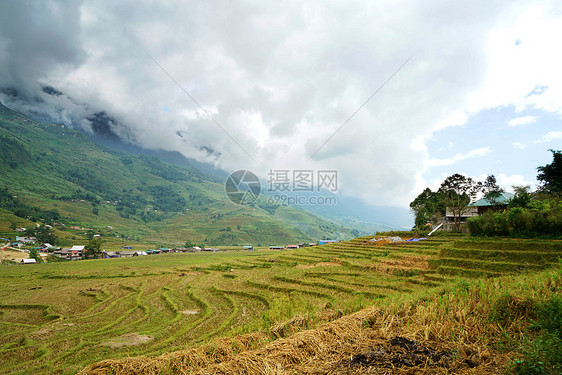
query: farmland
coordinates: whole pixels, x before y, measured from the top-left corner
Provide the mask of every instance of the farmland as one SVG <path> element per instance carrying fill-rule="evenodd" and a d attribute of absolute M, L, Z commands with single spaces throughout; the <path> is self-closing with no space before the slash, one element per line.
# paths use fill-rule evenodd
<path fill-rule="evenodd" d="M 170 254 L 131 258 L 92 260 L 23 266 L 1 266 L 0 271 L 0 373 L 75 373 L 94 362 L 112 358 L 151 356 L 192 348 L 204 347 L 207 353 L 215 340 L 225 337 L 258 337 L 244 348 L 258 350 L 304 330 L 332 322 L 345 315 L 380 307 L 397 309 L 417 301 L 429 301 L 436 296 L 455 296 L 449 292 L 489 279 L 513 278 L 523 285 L 542 270 L 554 267 L 560 280 L 558 258 L 562 256 L 562 242 L 542 240 L 493 240 L 473 239 L 460 236 L 446 236 L 408 243 L 371 242 L 368 236 L 346 242 L 286 251 L 233 251 L 213 253 Z M 435 338 L 440 335 L 429 328 L 412 334 L 417 338 Z"/>

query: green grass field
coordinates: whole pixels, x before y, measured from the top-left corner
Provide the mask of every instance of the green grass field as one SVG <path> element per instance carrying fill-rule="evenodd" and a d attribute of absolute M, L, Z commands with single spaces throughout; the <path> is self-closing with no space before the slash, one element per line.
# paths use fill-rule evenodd
<path fill-rule="evenodd" d="M 372 305 L 385 305 L 433 296 L 469 278 L 527 274 L 555 265 L 562 256 L 562 241 L 488 240 L 449 236 L 432 238 L 424 241 L 377 246 L 366 237 L 340 243 L 287 251 L 237 251 L 155 255 L 143 257 L 93 260 L 22 266 L 0 266 L 0 373 L 27 374 L 76 373 L 89 364 L 103 359 L 159 354 L 206 344 L 216 338 L 260 331 L 267 332 L 270 340 L 287 336 L 301 329 L 309 328 Z M 140 338 L 150 339 L 139 345 L 128 345 Z"/>

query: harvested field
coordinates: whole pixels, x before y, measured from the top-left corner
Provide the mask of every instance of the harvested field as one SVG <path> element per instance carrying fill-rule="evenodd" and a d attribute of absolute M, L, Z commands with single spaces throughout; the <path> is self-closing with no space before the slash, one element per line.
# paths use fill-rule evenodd
<path fill-rule="evenodd" d="M 536 285 L 525 290 L 520 277 L 507 277 L 470 286 L 465 294 L 450 294 L 430 297 L 422 303 L 411 301 L 385 308 L 371 307 L 327 323 L 315 329 L 297 332 L 290 336 L 268 343 L 266 332 L 218 340 L 201 348 L 175 352 L 156 357 L 139 357 L 120 360 L 107 360 L 94 364 L 83 370 L 80 374 L 158 374 L 168 371 L 172 373 L 219 374 L 361 374 L 369 373 L 386 374 L 502 374 L 515 353 L 495 348 L 493 344 L 498 338 L 498 326 L 490 322 L 488 318 L 499 286 L 514 294 L 545 295 L 550 287 L 546 281 L 556 279 L 558 289 L 562 285 L 560 269 L 524 278 Z M 514 324 L 499 328 L 507 335 L 518 336 L 530 316 L 520 316 Z M 447 301 L 448 312 L 443 311 L 443 296 Z M 292 321 L 298 325 L 303 321 Z"/>
<path fill-rule="evenodd" d="M 503 240 L 500 250 L 504 256 L 498 262 L 489 258 L 496 241 L 473 241 L 461 237 L 439 238 L 410 243 L 373 244 L 367 237 L 345 242 L 288 251 L 256 251 L 240 253 L 175 254 L 24 266 L 3 266 L 0 270 L 0 364 L 0 373 L 23 374 L 74 373 L 95 362 L 85 373 L 110 368 L 117 373 L 157 373 L 163 369 L 171 373 L 235 373 L 236 366 L 249 371 L 255 366 L 265 369 L 263 373 L 320 373 L 332 367 L 336 373 L 366 373 L 383 353 L 393 359 L 400 348 L 393 348 L 388 341 L 397 337 L 417 341 L 421 352 L 457 350 L 472 364 L 474 353 L 479 353 L 479 369 L 498 370 L 504 363 L 504 354 L 491 351 L 483 338 L 498 335 L 497 327 L 480 326 L 490 306 L 479 301 L 499 294 L 498 284 L 475 294 L 465 293 L 483 277 L 493 276 L 489 284 L 512 276 L 516 280 L 534 277 L 540 268 L 556 267 L 556 256 L 562 256 L 562 242 L 547 242 L 534 246 L 531 242 L 527 258 L 520 241 Z M 152 340 L 136 345 L 101 345 L 129 335 L 150 336 Z M 452 366 L 464 366 L 453 357 L 449 366 L 434 371 L 451 371 Z M 521 281 L 521 289 L 526 290 L 530 281 Z M 441 310 L 445 304 L 450 307 L 446 315 Z M 544 257 L 537 261 L 537 252 Z"/>

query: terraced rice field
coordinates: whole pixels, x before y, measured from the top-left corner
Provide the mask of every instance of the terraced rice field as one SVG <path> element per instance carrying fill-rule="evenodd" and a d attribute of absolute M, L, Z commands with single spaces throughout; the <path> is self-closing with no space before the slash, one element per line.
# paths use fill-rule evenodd
<path fill-rule="evenodd" d="M 270 340 L 288 336 L 301 329 L 310 328 L 371 305 L 379 305 L 435 293 L 440 288 L 466 277 L 491 277 L 508 273 L 523 273 L 551 266 L 562 256 L 562 241 L 474 240 L 462 237 L 437 237 L 422 241 L 382 244 L 370 241 L 371 236 L 346 242 L 288 251 L 257 251 L 191 254 L 170 254 L 131 258 L 95 260 L 25 266 L 0 266 L 0 373 L 75 373 L 93 362 L 104 359 L 143 355 L 154 355 L 206 344 L 217 338 L 259 331 L 267 332 Z"/>

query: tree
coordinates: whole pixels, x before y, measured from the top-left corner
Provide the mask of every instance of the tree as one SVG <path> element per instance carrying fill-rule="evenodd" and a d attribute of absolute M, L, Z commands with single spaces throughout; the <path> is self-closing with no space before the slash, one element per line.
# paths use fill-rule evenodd
<path fill-rule="evenodd" d="M 87 245 L 85 247 L 88 253 L 92 254 L 94 256 L 98 256 L 101 252 L 101 248 L 104 242 L 104 241 L 101 237 L 96 237 L 89 240 Z"/>
<path fill-rule="evenodd" d="M 452 213 L 457 231 L 460 231 L 461 218 L 462 214 L 470 203 L 476 196 L 477 192 L 481 189 L 481 184 L 470 178 L 457 173 L 446 178 L 440 187 L 438 191 L 444 204 Z"/>
<path fill-rule="evenodd" d="M 445 208 L 439 193 L 431 191 L 431 189 L 427 188 L 410 203 L 410 207 L 415 215 L 415 226 L 418 228 L 423 228 L 436 214 L 444 212 Z"/>
<path fill-rule="evenodd" d="M 53 245 L 56 244 L 57 236 L 52 233 L 52 229 L 42 224 L 41 226 L 28 228 L 25 232 L 27 236 L 33 236 L 37 238 L 37 242 L 42 243 L 49 243 Z"/>
<path fill-rule="evenodd" d="M 562 151 L 558 150 L 554 150 L 550 149 L 549 151 L 553 153 L 553 159 L 552 163 L 544 166 L 539 166 L 537 169 L 539 172 L 537 176 L 537 180 L 542 181 L 542 185 L 540 188 L 541 191 L 552 194 L 558 194 L 562 193 Z"/>
<path fill-rule="evenodd" d="M 33 248 L 30 250 L 29 257 L 35 259 L 37 263 L 42 263 L 42 259 L 37 249 Z"/>
<path fill-rule="evenodd" d="M 522 186 L 512 186 L 515 194 L 514 198 L 510 199 L 509 206 L 511 208 L 517 207 L 526 208 L 530 203 L 532 198 L 530 192 L 530 185 L 524 185 L 526 186 L 520 185 Z"/>
<path fill-rule="evenodd" d="M 484 195 L 484 199 L 490 203 L 492 207 L 496 207 L 498 199 L 502 196 L 504 189 L 498 186 L 496 179 L 494 175 L 488 175 L 484 182 L 481 186 L 481 190 Z"/>

